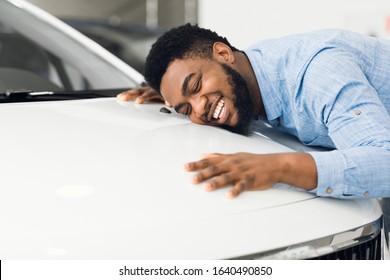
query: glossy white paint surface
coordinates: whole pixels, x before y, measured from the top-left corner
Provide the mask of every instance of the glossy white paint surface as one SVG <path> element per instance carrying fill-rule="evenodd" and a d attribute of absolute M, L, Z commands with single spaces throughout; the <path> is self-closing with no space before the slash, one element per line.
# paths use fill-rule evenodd
<path fill-rule="evenodd" d="M 352 229 L 369 223 L 379 218 L 381 213 L 377 200 L 344 201 L 333 199 L 320 199 L 306 192 L 274 188 L 266 191 L 247 192 L 232 201 L 226 198 L 224 189 L 209 193 L 190 183 L 191 174 L 184 172 L 182 167 L 184 163 L 199 159 L 201 154 L 213 152 L 230 153 L 243 151 L 261 153 L 290 151 L 290 149 L 258 135 L 247 138 L 220 129 L 192 124 L 185 118 L 174 113 L 166 114 L 159 112 L 161 105 L 136 105 L 132 103 L 121 103 L 112 98 L 75 101 L 7 104 L 0 104 L 1 155 L 0 160 L 0 259 L 44 259 L 48 258 L 81 259 L 216 259 L 237 257 L 296 244 Z"/>

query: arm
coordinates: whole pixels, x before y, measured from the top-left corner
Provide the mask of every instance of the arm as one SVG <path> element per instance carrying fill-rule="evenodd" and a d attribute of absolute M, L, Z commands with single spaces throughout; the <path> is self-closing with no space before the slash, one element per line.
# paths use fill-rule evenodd
<path fill-rule="evenodd" d="M 337 149 L 330 152 L 310 152 L 316 164 L 318 173 L 317 194 L 321 196 L 330 196 L 340 198 L 357 198 L 390 196 L 390 118 L 388 112 L 379 98 L 379 94 L 373 86 L 376 82 L 386 77 L 372 76 L 370 69 L 366 69 L 355 59 L 348 54 L 336 49 L 331 49 L 322 52 L 316 56 L 307 69 L 301 86 L 307 90 L 302 93 L 298 110 L 310 112 L 308 117 L 321 123 L 326 127 L 327 133 Z"/>
<path fill-rule="evenodd" d="M 315 164 L 312 157 L 308 154 L 304 153 L 257 154 L 243 153 L 238 153 L 229 155 L 215 154 L 206 155 L 205 158 L 197 162 L 188 163 L 184 167 L 186 171 L 200 171 L 192 178 L 193 184 L 198 184 L 212 178 L 213 179 L 205 184 L 205 190 L 210 191 L 226 186 L 224 185 L 233 184 L 232 188 L 227 194 L 229 198 L 233 198 L 237 196 L 245 190 L 259 190 L 268 188 L 277 183 L 283 183 L 296 186 L 308 190 L 315 188 L 317 181 L 317 173 Z"/>

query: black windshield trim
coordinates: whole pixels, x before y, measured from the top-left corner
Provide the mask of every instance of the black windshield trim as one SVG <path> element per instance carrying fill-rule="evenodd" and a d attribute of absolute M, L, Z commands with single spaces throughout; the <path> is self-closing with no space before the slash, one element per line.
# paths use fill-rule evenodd
<path fill-rule="evenodd" d="M 99 98 L 116 97 L 120 93 L 124 91 L 131 89 L 129 88 L 118 88 L 116 89 L 101 89 L 93 90 L 71 91 L 66 91 L 44 92 L 36 92 L 28 90 L 9 90 L 6 92 L 0 94 L 0 103 L 30 102 L 45 101 L 52 101 L 71 100 L 84 99 Z"/>

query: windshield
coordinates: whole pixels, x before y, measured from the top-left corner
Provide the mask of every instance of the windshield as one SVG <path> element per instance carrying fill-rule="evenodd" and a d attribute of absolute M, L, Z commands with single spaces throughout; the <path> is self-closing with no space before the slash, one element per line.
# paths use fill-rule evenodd
<path fill-rule="evenodd" d="M 130 88 L 139 85 L 142 81 L 142 76 L 133 69 L 114 56 L 107 52 L 99 46 L 61 22 L 26 2 L 14 0 L 9 2 L 4 0 L 0 0 L 0 92 L 4 92 L 10 89 L 27 89 L 37 91 L 75 91 L 116 88 Z M 13 2 L 19 6 L 9 3 Z"/>

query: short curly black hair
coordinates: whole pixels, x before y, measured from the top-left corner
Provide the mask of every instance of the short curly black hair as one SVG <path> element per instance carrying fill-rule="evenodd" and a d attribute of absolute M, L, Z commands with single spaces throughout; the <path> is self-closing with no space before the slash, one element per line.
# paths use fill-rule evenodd
<path fill-rule="evenodd" d="M 235 47 L 231 46 L 227 39 L 208 29 L 201 28 L 197 25 L 192 25 L 188 23 L 187 24 L 174 28 L 161 35 L 153 45 L 146 59 L 145 70 L 145 80 L 151 87 L 160 92 L 160 86 L 162 78 L 168 67 L 171 62 L 177 59 L 183 59 L 193 57 L 207 58 L 212 59 L 213 46 L 215 42 L 221 42 L 227 45 L 234 51 L 239 51 Z"/>

